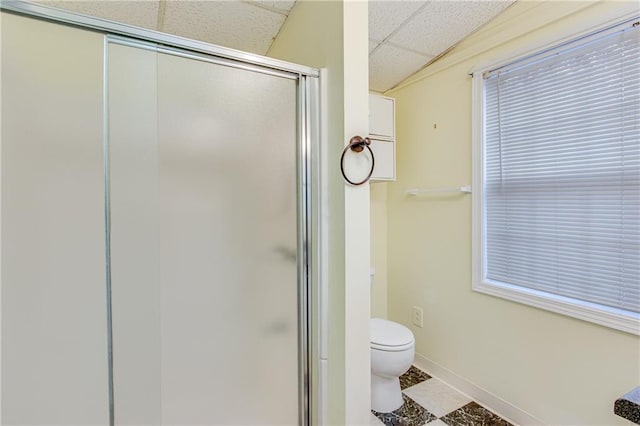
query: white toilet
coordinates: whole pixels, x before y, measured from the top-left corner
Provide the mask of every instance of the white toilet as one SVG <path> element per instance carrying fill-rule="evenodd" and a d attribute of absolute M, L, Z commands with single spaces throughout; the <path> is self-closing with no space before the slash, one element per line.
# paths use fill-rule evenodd
<path fill-rule="evenodd" d="M 415 340 L 412 332 L 405 326 L 388 320 L 373 318 L 370 325 L 371 361 L 371 409 L 378 412 L 385 413 L 398 409 L 402 406 L 403 400 L 400 386 L 399 377 L 409 369 L 413 362 L 415 349 Z"/>

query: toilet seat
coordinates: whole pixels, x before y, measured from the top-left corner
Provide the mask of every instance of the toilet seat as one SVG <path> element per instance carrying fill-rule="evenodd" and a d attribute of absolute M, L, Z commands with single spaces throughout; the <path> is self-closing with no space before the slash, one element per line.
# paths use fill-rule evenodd
<path fill-rule="evenodd" d="M 400 324 L 387 320 L 376 318 L 372 318 L 370 324 L 370 344 L 372 349 L 390 352 L 404 351 L 413 347 L 415 343 L 414 337 L 411 331 L 406 327 Z"/>

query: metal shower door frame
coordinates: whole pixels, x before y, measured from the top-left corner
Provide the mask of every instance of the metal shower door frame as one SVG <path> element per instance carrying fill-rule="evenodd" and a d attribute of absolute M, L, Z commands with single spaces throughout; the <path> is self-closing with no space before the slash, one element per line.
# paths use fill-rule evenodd
<path fill-rule="evenodd" d="M 312 370 L 315 359 L 312 355 L 312 331 L 319 318 L 311 304 L 312 294 L 316 293 L 313 283 L 317 281 L 318 262 L 317 213 L 319 209 L 319 180 L 318 176 L 319 152 L 319 125 L 320 73 L 317 69 L 180 37 L 62 10 L 21 0 L 0 0 L 0 9 L 5 11 L 104 34 L 103 113 L 103 126 L 105 193 L 105 236 L 107 312 L 107 333 L 109 388 L 109 425 L 115 424 L 111 314 L 110 217 L 108 102 L 108 45 L 112 43 L 156 51 L 231 67 L 296 80 L 297 86 L 297 189 L 298 245 L 297 249 L 298 269 L 298 388 L 299 425 L 309 425 L 312 421 L 312 408 L 318 392 L 313 387 Z"/>

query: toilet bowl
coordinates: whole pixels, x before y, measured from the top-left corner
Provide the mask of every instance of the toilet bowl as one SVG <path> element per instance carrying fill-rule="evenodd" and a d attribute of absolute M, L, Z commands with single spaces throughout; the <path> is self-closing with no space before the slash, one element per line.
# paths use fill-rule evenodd
<path fill-rule="evenodd" d="M 373 317 L 370 324 L 371 332 L 370 338 L 371 348 L 371 409 L 377 412 L 385 413 L 393 411 L 401 407 L 403 402 L 399 379 L 399 376 L 406 372 L 412 364 L 414 359 L 415 341 L 413 334 L 406 326 L 390 321 Z"/>

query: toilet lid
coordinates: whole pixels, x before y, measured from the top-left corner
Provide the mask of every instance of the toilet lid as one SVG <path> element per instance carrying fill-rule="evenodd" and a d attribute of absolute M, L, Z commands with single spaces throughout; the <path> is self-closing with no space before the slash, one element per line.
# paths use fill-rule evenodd
<path fill-rule="evenodd" d="M 372 318 L 370 325 L 370 341 L 372 345 L 394 347 L 405 346 L 414 343 L 414 337 L 411 331 L 406 327 L 400 324 L 387 320 L 376 318 Z"/>

